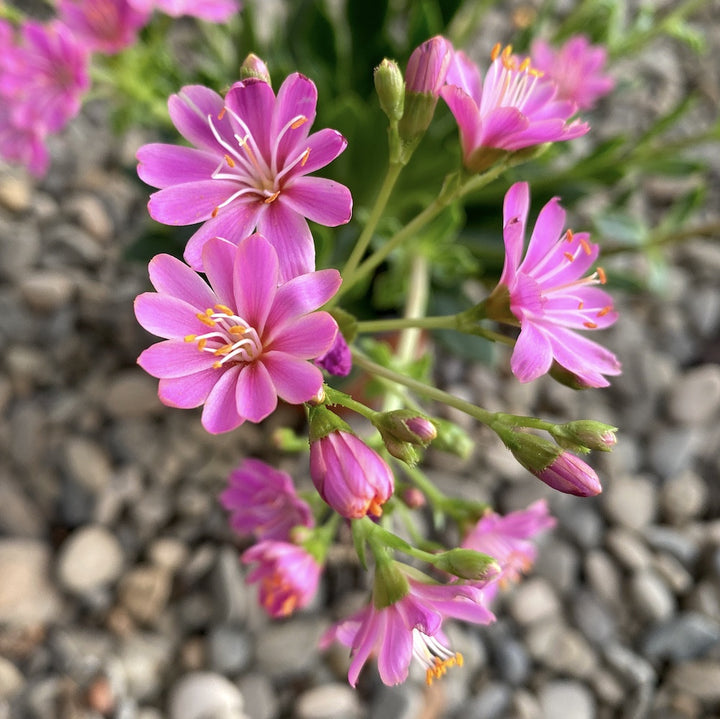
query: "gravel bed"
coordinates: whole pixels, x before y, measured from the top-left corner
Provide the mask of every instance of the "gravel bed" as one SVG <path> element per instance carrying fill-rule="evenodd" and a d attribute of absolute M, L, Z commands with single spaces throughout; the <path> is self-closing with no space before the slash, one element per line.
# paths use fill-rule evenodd
<path fill-rule="evenodd" d="M 621 320 L 604 338 L 623 360 L 624 372 L 608 390 L 577 394 L 546 379 L 527 385 L 497 379 L 497 370 L 448 359 L 438 369 L 443 387 L 488 406 L 555 419 L 596 418 L 621 426 L 620 441 L 614 453 L 593 459 L 606 489 L 600 497 L 583 500 L 554 493 L 525 473 L 489 433 L 478 430 L 476 454 L 465 463 L 429 452 L 430 475 L 449 491 L 491 500 L 505 513 L 545 496 L 559 521 L 557 529 L 545 537 L 537 564 L 528 579 L 498 598 L 498 624 L 481 628 L 450 626 L 450 637 L 466 664 L 427 688 L 418 673 L 401 687 L 385 688 L 372 670 L 363 673 L 357 692 L 346 685 L 347 651 L 338 646 L 320 655 L 315 642 L 330 622 L 363 603 L 356 566 L 340 548 L 333 553 L 328 576 L 313 606 L 288 621 L 270 622 L 258 608 L 238 560 L 239 542 L 230 532 L 216 498 L 230 469 L 246 454 L 269 458 L 308 482 L 304 462 L 279 454 L 266 442 L 274 427 L 303 421 L 294 408 L 281 411 L 259 428 L 248 424 L 226 436 L 211 437 L 201 429 L 198 412 L 165 409 L 156 398 L 156 383 L 134 364 L 138 354 L 152 339 L 135 323 L 131 300 L 148 287 L 146 266 L 125 256 L 146 225 L 147 190 L 133 177 L 133 151 L 148 138 L 133 134 L 110 141 L 103 106 L 91 105 L 54 144 L 51 173 L 39 183 L 6 168 L 0 177 L 0 719 L 363 719 L 707 719 L 720 716 L 720 483 L 720 243 L 696 238 L 669 250 L 671 271 L 664 293 L 618 296 Z M 661 44 L 644 53 L 632 67 L 686 84 L 701 76 L 719 98 L 717 71 L 700 72 L 678 46 Z M 648 215 L 684 192 L 682 183 L 657 182 L 646 187 L 639 210 Z M 720 161 L 718 157 L 707 203 L 717 217 Z M 623 123 L 629 112 L 625 94 L 607 120 Z M 608 270 L 632 267 L 638 258 L 618 256 Z M 716 59 L 720 34 L 715 26 L 709 35 Z"/>

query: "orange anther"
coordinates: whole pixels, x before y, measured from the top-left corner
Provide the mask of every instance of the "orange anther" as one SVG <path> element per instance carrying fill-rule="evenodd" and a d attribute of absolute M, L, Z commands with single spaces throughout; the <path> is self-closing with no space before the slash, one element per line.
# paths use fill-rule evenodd
<path fill-rule="evenodd" d="M 613 308 L 610 304 L 600 310 L 597 314 L 598 317 L 602 317 L 606 315 L 610 312 L 611 312 Z"/>
<path fill-rule="evenodd" d="M 598 327 L 597 323 L 588 320 L 588 321 L 583 322 L 583 326 L 584 326 L 589 329 L 594 329 Z"/>
<path fill-rule="evenodd" d="M 491 57 L 491 61 L 495 61 L 499 55 L 502 48 L 500 41 L 493 46 L 490 57 Z"/>
<path fill-rule="evenodd" d="M 585 254 L 589 255 L 592 253 L 592 249 L 589 243 L 584 239 L 580 239 L 579 242 Z"/>
<path fill-rule="evenodd" d="M 530 66 L 530 59 L 529 57 L 524 59 L 522 63 L 520 64 L 519 69 L 520 72 L 524 72 L 528 70 Z"/>
<path fill-rule="evenodd" d="M 203 351 L 207 343 L 207 338 L 201 338 L 198 342 L 198 350 Z"/>
<path fill-rule="evenodd" d="M 276 192 L 266 198 L 264 201 L 265 204 L 271 204 L 280 195 L 280 191 L 276 191 Z"/>
<path fill-rule="evenodd" d="M 300 116 L 297 120 L 293 122 L 290 126 L 291 129 L 297 129 L 308 121 L 308 118 L 305 116 Z"/>
<path fill-rule="evenodd" d="M 214 308 L 225 314 L 229 316 L 233 316 L 235 314 L 234 313 L 231 308 L 225 305 L 221 304 L 215 304 Z"/>
<path fill-rule="evenodd" d="M 211 215 L 214 219 L 218 214 L 219 210 L 219 207 L 216 207 L 212 210 Z"/>
<path fill-rule="evenodd" d="M 565 234 L 565 238 L 567 242 L 572 242 L 574 238 L 573 232 L 572 230 L 568 228 Z"/>
<path fill-rule="evenodd" d="M 306 163 L 309 157 L 310 152 L 310 148 L 307 148 L 304 152 L 299 166 L 303 167 Z"/>
<path fill-rule="evenodd" d="M 564 252 L 563 254 L 568 261 L 571 262 L 574 260 L 574 256 L 572 253 L 568 252 Z"/>
<path fill-rule="evenodd" d="M 602 267 L 597 267 L 596 270 L 599 280 L 601 284 L 606 284 L 607 280 L 606 274 Z"/>
<path fill-rule="evenodd" d="M 222 120 L 226 112 L 226 108 L 224 106 L 217 117 L 218 120 Z"/>
<path fill-rule="evenodd" d="M 225 154 L 225 159 L 227 163 L 231 168 L 235 168 L 235 163 L 234 161 L 229 155 Z"/>
<path fill-rule="evenodd" d="M 184 341 L 187 342 L 194 342 L 197 336 L 193 334 L 189 334 L 184 337 Z"/>

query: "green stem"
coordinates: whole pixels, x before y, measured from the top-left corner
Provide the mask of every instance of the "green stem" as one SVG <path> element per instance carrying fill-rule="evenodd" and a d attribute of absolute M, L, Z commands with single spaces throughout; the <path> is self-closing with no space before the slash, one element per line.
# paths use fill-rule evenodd
<path fill-rule="evenodd" d="M 347 408 L 359 414 L 372 422 L 375 417 L 380 413 L 355 400 L 349 395 L 326 385 L 325 387 L 326 397 L 331 405 L 339 405 Z"/>
<path fill-rule="evenodd" d="M 446 316 L 407 318 L 406 317 L 400 318 L 360 321 L 356 324 L 358 333 L 365 333 L 388 332 L 400 330 L 408 328 L 429 329 L 457 329 L 456 315 L 450 315 Z"/>
<path fill-rule="evenodd" d="M 423 254 L 417 254 L 412 257 L 410 279 L 404 314 L 404 319 L 422 319 L 426 313 L 429 287 L 429 271 L 427 259 Z M 401 366 L 408 364 L 415 358 L 417 346 L 420 336 L 420 328 L 414 327 L 406 327 L 400 334 L 396 356 Z"/>
<path fill-rule="evenodd" d="M 372 239 L 376 227 L 388 202 L 395 184 L 404 165 L 397 163 L 389 165 L 386 175 L 377 197 L 373 208 L 366 224 L 356 243 L 354 248 L 341 273 L 345 284 L 353 284 L 355 280 L 353 276 Z"/>
<path fill-rule="evenodd" d="M 492 428 L 497 424 L 497 415 L 471 403 L 425 383 L 406 376 L 375 363 L 357 350 L 353 350 L 353 360 L 355 365 L 374 375 L 402 385 L 430 399 L 435 400 L 464 412 Z"/>

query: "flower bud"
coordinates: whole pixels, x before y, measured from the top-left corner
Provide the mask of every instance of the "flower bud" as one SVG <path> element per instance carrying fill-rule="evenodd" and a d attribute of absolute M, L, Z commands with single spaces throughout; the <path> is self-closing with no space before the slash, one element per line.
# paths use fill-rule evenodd
<path fill-rule="evenodd" d="M 411 443 L 400 441 L 389 435 L 381 432 L 382 439 L 387 450 L 392 456 L 404 462 L 410 466 L 414 466 L 418 463 L 420 456 L 418 452 Z"/>
<path fill-rule="evenodd" d="M 241 65 L 239 74 L 241 80 L 256 79 L 263 81 L 270 85 L 271 79 L 267 66 L 256 54 L 250 53 L 246 58 Z"/>
<path fill-rule="evenodd" d="M 467 433 L 457 425 L 445 419 L 434 418 L 432 421 L 437 431 L 437 436 L 433 443 L 433 448 L 456 455 L 466 460 L 472 452 L 474 445 L 473 441 Z"/>
<path fill-rule="evenodd" d="M 520 464 L 549 486 L 561 492 L 578 496 L 593 496 L 600 493 L 602 489 L 599 479 L 592 468 L 576 456 L 571 454 L 552 442 L 536 435 L 522 432 L 508 432 L 500 436 L 503 440 Z"/>
<path fill-rule="evenodd" d="M 397 567 L 395 562 L 386 560 L 377 564 L 375 572 L 373 591 L 373 604 L 378 609 L 382 609 L 396 603 L 408 594 L 410 590 L 409 583 L 405 574 Z"/>
<path fill-rule="evenodd" d="M 437 430 L 433 423 L 426 417 L 413 410 L 401 409 L 378 414 L 372 422 L 380 432 L 391 436 L 395 439 L 424 447 L 437 437 Z"/>
<path fill-rule="evenodd" d="M 339 330 L 332 345 L 325 353 L 314 360 L 314 364 L 325 370 L 330 374 L 337 376 L 347 376 L 350 372 L 352 368 L 352 355 L 347 343 Z"/>
<path fill-rule="evenodd" d="M 425 495 L 416 487 L 406 487 L 402 493 L 402 499 L 408 508 L 413 509 L 417 509 L 426 505 L 427 501 Z"/>
<path fill-rule="evenodd" d="M 476 581 L 488 579 L 500 573 L 500 567 L 492 556 L 471 549 L 461 548 L 456 548 L 438 555 L 433 563 L 436 568 L 454 575 L 462 579 Z"/>
<path fill-rule="evenodd" d="M 611 451 L 617 441 L 615 433 L 618 428 L 601 422 L 590 420 L 579 420 L 556 426 L 551 432 L 554 438 L 562 447 L 573 451 L 588 450 Z"/>
<path fill-rule="evenodd" d="M 383 59 L 379 66 L 374 69 L 374 82 L 381 108 L 392 123 L 398 122 L 403 117 L 405 90 L 405 84 L 400 70 L 395 60 Z"/>

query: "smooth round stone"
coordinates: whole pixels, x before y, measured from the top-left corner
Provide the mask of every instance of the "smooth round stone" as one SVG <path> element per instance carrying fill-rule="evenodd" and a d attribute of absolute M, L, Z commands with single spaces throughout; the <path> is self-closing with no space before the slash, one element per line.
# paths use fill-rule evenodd
<path fill-rule="evenodd" d="M 660 504 L 665 516 L 674 524 L 681 524 L 685 521 L 696 518 L 702 513 L 706 506 L 708 490 L 704 480 L 698 474 L 691 470 L 687 470 L 680 475 L 667 480 L 662 486 L 660 492 Z"/>
<path fill-rule="evenodd" d="M 163 678 L 174 656 L 174 648 L 167 638 L 157 633 L 147 633 L 145 634 L 132 634 L 121 644 L 118 654 L 127 689 L 127 693 L 130 697 L 141 700 L 158 695 L 163 687 Z"/>
<path fill-rule="evenodd" d="M 244 699 L 246 713 L 249 719 L 275 719 L 279 712 L 279 705 L 277 694 L 268 678 L 261 674 L 244 674 L 238 681 L 238 687 Z M 396 716 L 392 719 L 401 719 Z"/>
<path fill-rule="evenodd" d="M 615 479 L 607 487 L 603 495 L 605 512 L 610 520 L 627 528 L 638 530 L 650 524 L 656 515 L 657 501 L 656 489 L 652 481 L 643 477 L 623 476 Z"/>
<path fill-rule="evenodd" d="M 579 631 L 571 628 L 564 628 L 558 635 L 552 651 L 548 652 L 544 660 L 545 665 L 557 672 L 579 678 L 587 678 L 591 676 L 597 667 L 598 661 L 592 648 Z"/>
<path fill-rule="evenodd" d="M 0 655 L 0 699 L 6 699 L 12 697 L 20 691 L 24 683 L 24 677 L 16 666 L 10 661 Z"/>
<path fill-rule="evenodd" d="M 131 368 L 119 373 L 111 379 L 102 400 L 107 413 L 112 417 L 123 418 L 138 418 L 155 414 L 161 411 L 163 406 L 160 402 L 157 395 L 157 381 L 143 372 Z"/>
<path fill-rule="evenodd" d="M 571 604 L 571 610 L 575 623 L 589 641 L 599 645 L 604 644 L 617 633 L 618 615 L 618 610 L 615 606 L 611 609 L 597 597 L 597 595 L 589 591 L 580 589 L 575 595 Z"/>
<path fill-rule="evenodd" d="M 252 644 L 245 631 L 231 625 L 213 626 L 208 639 L 210 664 L 213 669 L 222 674 L 234 674 L 243 671 L 249 664 L 252 658 L 253 651 Z"/>
<path fill-rule="evenodd" d="M 708 364 L 689 370 L 682 375 L 674 385 L 668 400 L 668 411 L 671 418 L 680 424 L 701 424 L 711 419 L 720 409 L 720 366 Z"/>
<path fill-rule="evenodd" d="M 570 593 L 577 583 L 579 566 L 579 555 L 577 549 L 567 542 L 551 536 L 540 548 L 533 571 L 537 575 L 546 579 L 560 593 L 564 595 Z"/>
<path fill-rule="evenodd" d="M 692 661 L 671 667 L 668 681 L 677 688 L 703 701 L 713 702 L 720 701 L 720 661 Z"/>
<path fill-rule="evenodd" d="M 243 698 L 238 688 L 223 676 L 209 672 L 192 672 L 180 678 L 171 688 L 168 704 L 168 711 L 170 719 L 234 719 L 245 719 L 246 715 L 243 712 Z"/>
<path fill-rule="evenodd" d="M 305 692 L 298 698 L 295 709 L 297 719 L 358 719 L 362 714 L 360 702 L 356 691 L 346 684 L 333 683 L 319 686 Z"/>
<path fill-rule="evenodd" d="M 63 588 L 71 592 L 82 595 L 115 582 L 120 577 L 124 562 L 123 552 L 120 544 L 113 534 L 103 527 L 90 525 L 79 529 L 69 537 L 61 547 L 57 568 L 58 578 Z"/>
<path fill-rule="evenodd" d="M 421 715 L 426 704 L 426 699 L 416 685 L 410 681 L 396 686 L 381 686 L 374 692 L 369 715 L 373 719 L 415 719 Z"/>
<path fill-rule="evenodd" d="M 652 659 L 668 659 L 676 663 L 700 657 L 720 642 L 720 623 L 709 618 L 697 612 L 687 612 L 676 617 L 667 622 L 652 628 L 646 635 L 642 643 L 643 654 Z"/>
<path fill-rule="evenodd" d="M 522 625 L 531 624 L 555 616 L 560 612 L 560 603 L 550 584 L 544 579 L 540 577 L 531 577 L 517 586 L 509 599 L 509 610 L 513 618 Z"/>
<path fill-rule="evenodd" d="M 652 554 L 638 534 L 622 527 L 614 527 L 607 532 L 606 539 L 606 543 L 610 551 L 622 565 L 631 570 L 637 570 L 648 567 L 652 564 Z"/>
<path fill-rule="evenodd" d="M 505 638 L 495 644 L 493 651 L 493 663 L 502 679 L 512 685 L 521 685 L 526 681 L 531 669 L 531 663 L 527 651 L 522 643 L 512 638 Z"/>
<path fill-rule="evenodd" d="M 596 704 L 592 692 L 582 683 L 569 680 L 555 680 L 547 683 L 540 689 L 539 698 L 543 712 L 543 716 L 547 719 L 594 719 L 596 715 Z"/>
<path fill-rule="evenodd" d="M 641 570 L 634 575 L 630 582 L 630 593 L 637 608 L 644 618 L 650 621 L 657 622 L 669 619 L 675 611 L 676 603 L 674 596 L 662 579 L 653 570 Z"/>
<path fill-rule="evenodd" d="M 28 179 L 20 175 L 17 176 L 8 174 L 3 170 L 3 174 L 0 178 L 0 204 L 13 212 L 23 212 L 31 208 L 34 189 L 32 185 Z"/>
<path fill-rule="evenodd" d="M 118 592 L 120 602 L 137 621 L 144 623 L 152 623 L 158 620 L 165 609 L 171 590 L 171 576 L 168 571 L 160 567 L 149 565 L 138 565 L 125 575 L 121 580 Z"/>
<path fill-rule="evenodd" d="M 652 469 L 662 478 L 671 478 L 683 472 L 688 468 L 697 449 L 699 438 L 697 432 L 687 427 L 666 427 L 654 432 L 648 447 L 648 455 Z"/>
<path fill-rule="evenodd" d="M 462 712 L 463 719 L 502 719 L 511 703 L 512 695 L 509 687 L 499 682 L 489 682 L 481 688 L 477 694 L 463 707 Z"/>
<path fill-rule="evenodd" d="M 279 678 L 308 673 L 317 666 L 316 646 L 327 625 L 323 620 L 299 619 L 281 624 L 270 624 L 258 637 L 256 647 L 257 666 L 259 670 L 266 672 L 273 678 Z"/>
<path fill-rule="evenodd" d="M 20 288 L 24 301 L 34 310 L 40 312 L 47 312 L 56 310 L 70 302 L 74 289 L 74 284 L 71 278 L 60 272 L 49 270 L 39 270 L 25 276 L 21 281 Z"/>
<path fill-rule="evenodd" d="M 615 606 L 621 600 L 622 578 L 619 569 L 606 552 L 599 550 L 589 552 L 586 556 L 584 565 L 586 578 L 589 585 L 598 597 L 609 606 Z"/>
<path fill-rule="evenodd" d="M 112 466 L 106 451 L 99 445 L 83 437 L 73 437 L 67 441 L 64 450 L 64 465 L 69 477 L 81 487 L 93 492 L 100 492 L 108 487 L 112 478 Z"/>

